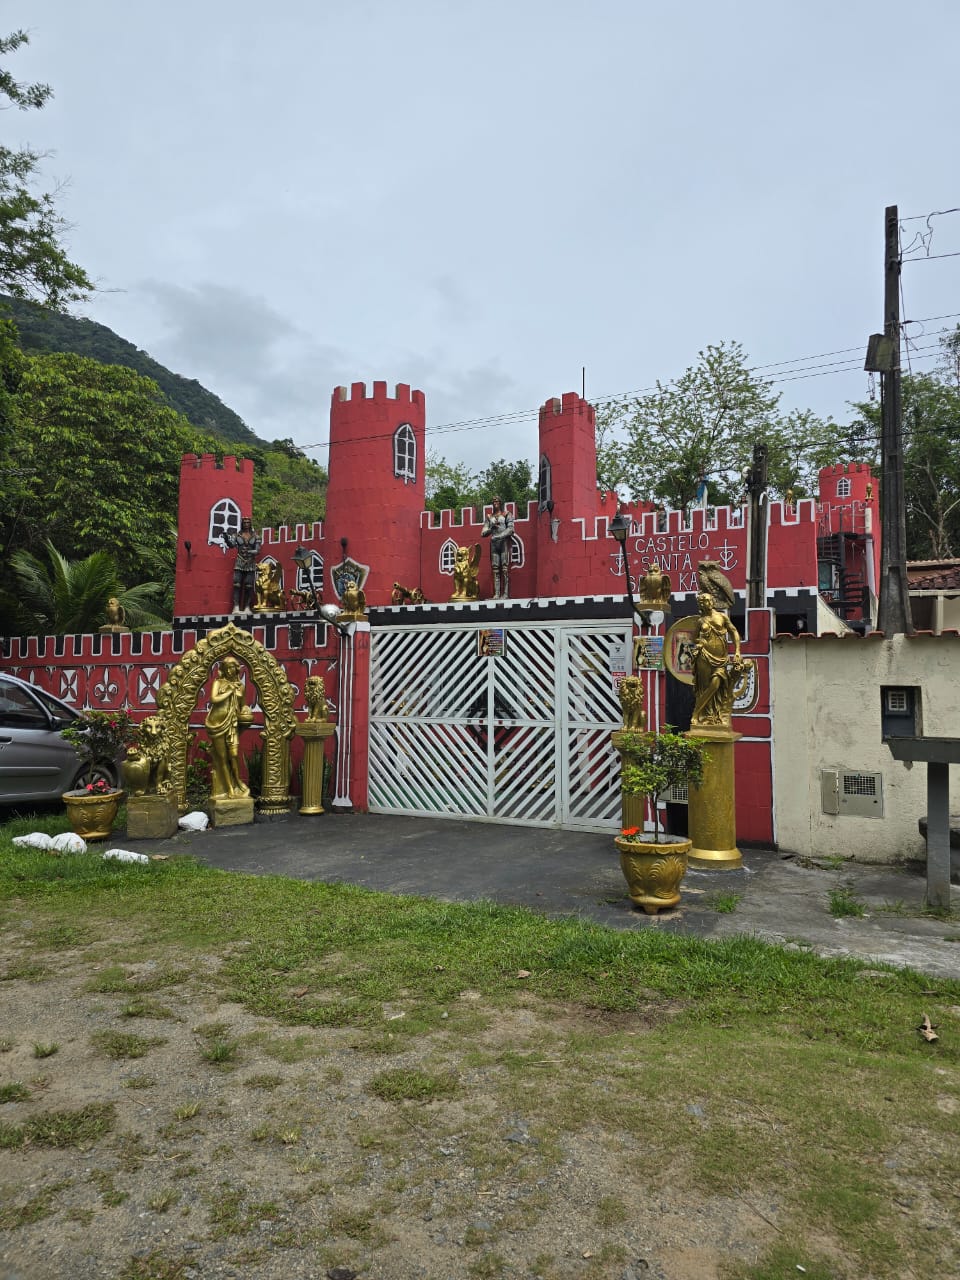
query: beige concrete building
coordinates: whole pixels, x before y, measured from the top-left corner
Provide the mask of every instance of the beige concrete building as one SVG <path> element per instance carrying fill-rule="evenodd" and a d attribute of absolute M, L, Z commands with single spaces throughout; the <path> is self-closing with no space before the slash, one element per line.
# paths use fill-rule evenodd
<path fill-rule="evenodd" d="M 774 640 L 771 671 L 774 759 L 774 830 L 780 848 L 809 856 L 840 855 L 869 863 L 925 859 L 925 844 L 917 823 L 926 812 L 926 767 L 894 761 L 882 738 L 884 731 L 908 736 L 916 727 L 929 736 L 960 736 L 960 634 L 883 637 L 877 633 L 863 637 L 856 635 L 779 637 Z M 960 812 L 960 770 L 956 768 L 951 779 L 951 812 Z"/>

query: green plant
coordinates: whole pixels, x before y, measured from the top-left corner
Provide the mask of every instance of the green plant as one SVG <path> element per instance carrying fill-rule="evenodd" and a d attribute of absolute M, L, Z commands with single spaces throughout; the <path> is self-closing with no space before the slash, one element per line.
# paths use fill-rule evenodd
<path fill-rule="evenodd" d="M 704 766 L 708 758 L 705 741 L 672 732 L 670 725 L 660 732 L 624 732 L 619 740 L 622 754 L 621 787 L 625 795 L 646 797 L 654 812 L 655 842 L 659 842 L 660 832 L 658 809 L 659 797 L 672 787 L 684 783 L 698 787 L 703 781 Z M 638 827 L 623 830 L 622 838 L 640 841 L 643 837 Z"/>
<path fill-rule="evenodd" d="M 211 775 L 210 746 L 206 739 L 194 738 L 190 746 L 185 777 L 185 788 L 188 804 L 194 807 L 199 807 L 210 797 L 210 779 Z"/>
<path fill-rule="evenodd" d="M 93 768 L 99 763 L 114 764 L 125 752 L 127 747 L 137 742 L 137 726 L 128 712 L 124 710 L 111 711 L 90 711 L 82 713 L 70 724 L 61 730 L 61 736 L 73 746 L 82 765 L 84 782 L 92 782 Z"/>
<path fill-rule="evenodd" d="M 734 912 L 743 895 L 735 892 L 718 892 L 708 901 L 715 912 L 725 914 Z"/>
<path fill-rule="evenodd" d="M 856 896 L 851 882 L 843 882 L 829 891 L 829 900 L 830 914 L 837 918 L 850 917 L 861 918 L 866 915 L 866 904 Z"/>

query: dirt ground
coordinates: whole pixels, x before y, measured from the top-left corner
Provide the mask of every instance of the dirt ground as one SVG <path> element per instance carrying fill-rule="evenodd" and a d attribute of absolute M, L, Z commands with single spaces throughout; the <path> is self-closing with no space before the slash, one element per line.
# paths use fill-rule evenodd
<path fill-rule="evenodd" d="M 124 990 L 92 990 L 112 984 L 103 946 L 54 949 L 42 954 L 43 973 L 27 962 L 30 919 L 0 942 L 0 1084 L 16 1095 L 0 1106 L 0 1262 L 0 1280 L 179 1280 L 185 1278 L 423 1280 L 493 1276 L 627 1280 L 713 1280 L 726 1260 L 754 1261 L 776 1236 L 779 1208 L 774 1198 L 695 1198 L 670 1189 L 651 1195 L 645 1184 L 640 1138 L 601 1127 L 553 1131 L 525 1113 L 524 1102 L 539 1090 L 536 1062 L 507 1087 L 492 1061 L 506 1050 L 521 1055 L 564 1019 L 571 1036 L 603 1031 L 591 1017 L 530 1003 L 507 1016 L 489 1008 L 474 991 L 459 996 L 477 1015 L 470 1051 L 442 1033 L 403 1039 L 399 1054 L 389 1033 L 283 1027 L 223 1001 L 216 958 L 172 955 L 127 970 Z M 377 1096 L 377 1079 L 402 1067 L 436 1072 L 439 1063 L 459 1084 L 449 1096 L 410 1101 Z M 41 1137 L 19 1144 L 8 1138 L 40 1113 L 80 1111 L 71 1145 L 51 1146 Z M 402 1005 L 385 1016 L 402 1020 Z M 111 1057 L 120 1049 L 140 1057 Z M 632 1032 L 647 1033 L 638 1017 Z"/>

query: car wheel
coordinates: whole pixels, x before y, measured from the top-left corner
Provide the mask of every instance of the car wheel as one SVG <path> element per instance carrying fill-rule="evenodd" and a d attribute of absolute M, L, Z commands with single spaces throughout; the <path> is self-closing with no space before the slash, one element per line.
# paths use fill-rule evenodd
<path fill-rule="evenodd" d="M 95 783 L 102 780 L 111 788 L 116 788 L 118 784 L 117 770 L 107 762 L 96 762 L 89 771 L 79 771 L 73 783 L 73 789 L 84 789 L 88 783 Z"/>

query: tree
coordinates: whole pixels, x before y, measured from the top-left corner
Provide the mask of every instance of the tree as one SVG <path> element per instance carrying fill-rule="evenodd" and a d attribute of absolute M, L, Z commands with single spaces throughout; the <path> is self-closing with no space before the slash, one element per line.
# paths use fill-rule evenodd
<path fill-rule="evenodd" d="M 140 543 L 157 550 L 167 546 L 177 507 L 181 455 L 186 452 L 215 452 L 219 443 L 201 434 L 165 403 L 157 385 L 125 368 L 106 365 L 75 355 L 52 354 L 25 358 L 15 399 L 20 425 L 9 450 L 10 466 L 17 474 L 16 503 L 5 502 L 0 510 L 0 529 L 7 552 L 42 543 L 46 538 L 71 558 L 106 549 L 115 558 L 121 581 L 131 583 L 142 580 L 146 567 L 136 545 Z"/>
<path fill-rule="evenodd" d="M 657 383 L 653 392 L 608 406 L 598 414 L 598 483 L 602 489 L 628 488 L 635 499 L 662 499 L 679 510 L 697 501 L 704 487 L 713 504 L 739 500 L 742 494 L 742 476 L 751 463 L 754 443 L 764 440 L 768 446 L 768 471 L 770 488 L 781 493 L 790 487 L 798 494 L 813 491 L 816 462 L 826 452 L 833 461 L 836 426 L 807 413 L 779 416 L 779 393 L 747 368 L 741 344 L 723 342 L 699 352 L 698 361 L 670 384 Z"/>
<path fill-rule="evenodd" d="M 308 525 L 323 518 L 326 510 L 327 472 L 321 465 L 309 457 L 289 439 L 275 440 L 268 449 L 246 449 L 244 454 L 254 461 L 253 519 L 255 527 Z"/>
<path fill-rule="evenodd" d="M 462 463 L 450 464 L 441 456 L 432 452 L 427 455 L 425 467 L 425 508 L 437 514 L 446 509 L 457 511 L 467 507 L 477 508 L 479 503 L 478 478 Z"/>
<path fill-rule="evenodd" d="M 69 260 L 59 241 L 69 227 L 57 212 L 55 194 L 36 194 L 32 188 L 42 156 L 29 148 L 13 149 L 0 145 L 0 290 L 20 299 L 39 297 L 50 307 L 58 309 L 88 296 L 95 287 L 82 268 Z M 50 85 L 18 83 L 7 69 L 0 67 L 0 98 L 22 110 L 41 109 L 52 96 Z M 16 31 L 6 37 L 0 37 L 0 56 L 12 53 L 30 41 L 24 31 Z"/>
<path fill-rule="evenodd" d="M 81 560 L 67 561 L 48 540 L 45 547 L 49 564 L 45 565 L 39 558 L 24 549 L 11 556 L 11 566 L 17 580 L 16 599 L 10 602 L 17 629 L 21 634 L 35 635 L 92 632 L 105 622 L 108 601 L 115 596 L 125 608 L 127 626 L 163 626 L 168 624 L 152 612 L 154 597 L 160 589 L 157 583 L 148 583 L 126 590 L 121 585 L 115 560 L 108 552 L 100 550 Z"/>
<path fill-rule="evenodd" d="M 483 469 L 478 478 L 480 506 L 489 505 L 497 495 L 503 503 L 515 503 L 518 516 L 525 517 L 527 513 L 527 503 L 536 499 L 537 490 L 533 480 L 531 464 L 525 459 L 509 462 L 502 458 Z"/>
<path fill-rule="evenodd" d="M 960 553 L 960 388 L 933 374 L 903 375 L 901 385 L 905 494 L 908 559 L 949 559 Z M 853 406 L 857 414 L 850 428 L 852 434 L 872 442 L 874 450 L 880 434 L 880 405 L 873 403 L 860 403 Z"/>

